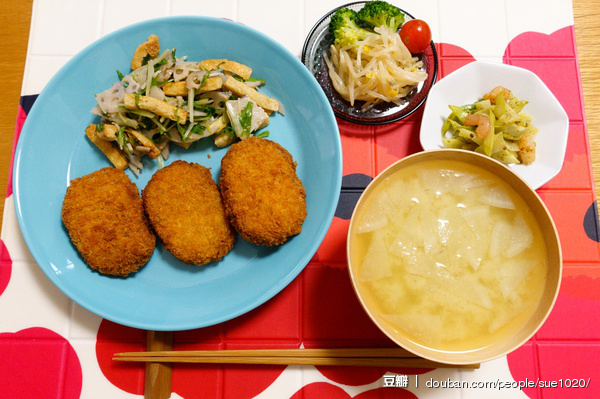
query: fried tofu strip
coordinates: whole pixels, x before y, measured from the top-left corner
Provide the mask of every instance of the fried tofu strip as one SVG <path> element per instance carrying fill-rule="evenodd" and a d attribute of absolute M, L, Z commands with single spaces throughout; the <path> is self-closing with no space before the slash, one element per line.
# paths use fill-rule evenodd
<path fill-rule="evenodd" d="M 223 79 L 219 77 L 211 77 L 213 78 L 208 78 L 204 84 L 197 90 L 196 89 L 196 93 L 201 93 L 218 90 L 222 87 L 223 83 Z"/>
<path fill-rule="evenodd" d="M 264 95 L 260 93 L 254 89 L 230 76 L 228 77 L 223 86 L 238 96 L 242 96 L 246 95 L 255 102 L 262 108 L 269 111 L 279 111 L 279 102 L 276 100 Z"/>
<path fill-rule="evenodd" d="M 219 122 L 219 119 L 222 119 L 222 117 L 213 122 L 210 126 L 210 128 L 218 124 L 220 128 L 215 131 L 214 143 L 217 147 L 222 148 L 227 146 L 233 143 L 238 137 L 233 133 L 228 131 L 221 132 L 227 125 L 227 120 Z M 268 117 L 263 120 L 263 121 L 257 130 L 261 129 L 267 126 L 270 121 Z"/>
<path fill-rule="evenodd" d="M 186 81 L 181 81 L 179 82 L 173 82 L 165 84 L 162 87 L 165 95 L 170 96 L 184 96 L 188 95 L 189 89 L 186 88 Z M 200 88 L 196 90 L 196 94 L 204 93 L 206 92 L 218 90 L 222 87 L 223 83 L 222 79 L 219 77 L 214 77 L 212 78 L 208 78 L 204 84 Z"/>
<path fill-rule="evenodd" d="M 227 146 L 231 144 L 235 141 L 236 137 L 235 134 L 230 134 L 230 133 L 226 131 L 216 135 L 214 139 L 214 143 L 217 147 L 222 148 Z"/>
<path fill-rule="evenodd" d="M 118 129 L 116 125 L 110 124 L 105 124 L 101 125 L 96 125 L 96 136 L 101 139 L 109 141 L 113 141 L 117 139 L 116 135 L 119 129 Z"/>
<path fill-rule="evenodd" d="M 198 67 L 205 70 L 209 71 L 216 70 L 221 68 L 226 71 L 232 72 L 239 76 L 245 80 L 248 80 L 251 76 L 252 72 L 251 68 L 243 64 L 233 61 L 226 59 L 207 59 L 209 60 L 204 60 L 198 63 Z"/>
<path fill-rule="evenodd" d="M 231 72 L 236 74 L 245 80 L 250 79 L 252 72 L 251 68 L 243 64 L 238 63 L 234 61 L 229 60 L 221 66 L 223 70 Z"/>
<path fill-rule="evenodd" d="M 85 132 L 90 141 L 98 147 L 108 158 L 115 167 L 121 170 L 128 168 L 128 162 L 125 158 L 110 142 L 98 137 L 97 125 L 91 124 L 86 128 Z"/>
<path fill-rule="evenodd" d="M 208 59 L 202 61 L 198 63 L 198 68 L 201 69 L 208 71 L 212 71 L 221 68 L 224 63 L 228 62 L 228 60 L 226 59 Z"/>
<path fill-rule="evenodd" d="M 179 82 L 175 82 L 167 83 L 163 85 L 162 86 L 163 91 L 166 96 L 183 96 L 187 95 L 189 90 L 186 87 L 186 83 L 185 81 L 181 81 Z"/>
<path fill-rule="evenodd" d="M 229 121 L 225 114 L 223 115 L 212 122 L 207 129 L 210 134 L 214 134 L 218 133 L 222 130 L 227 126 Z"/>
<path fill-rule="evenodd" d="M 160 51 L 160 46 L 158 38 L 156 35 L 150 35 L 147 41 L 139 45 L 134 53 L 131 64 L 131 69 L 135 70 L 141 67 L 144 59 L 148 55 L 154 57 L 158 56 Z"/>
<path fill-rule="evenodd" d="M 127 132 L 140 142 L 142 146 L 149 148 L 150 150 L 148 154 L 150 158 L 155 159 L 160 155 L 160 151 L 152 141 L 138 131 L 132 129 L 128 129 Z"/>
<path fill-rule="evenodd" d="M 183 125 L 187 122 L 188 112 L 182 109 L 168 103 L 149 96 L 140 96 L 137 105 L 135 95 L 130 93 L 125 95 L 124 102 L 125 107 L 132 110 L 140 109 L 149 111 L 179 123 Z"/>

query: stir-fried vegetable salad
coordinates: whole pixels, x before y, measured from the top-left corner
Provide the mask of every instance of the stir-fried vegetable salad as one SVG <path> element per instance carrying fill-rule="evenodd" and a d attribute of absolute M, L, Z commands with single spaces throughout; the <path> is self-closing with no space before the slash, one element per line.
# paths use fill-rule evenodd
<path fill-rule="evenodd" d="M 265 137 L 269 132 L 260 130 L 269 124 L 271 112 L 284 112 L 281 103 L 261 93 L 260 87 L 266 84 L 264 80 L 253 77 L 251 67 L 226 59 L 207 59 L 199 62 L 188 61 L 186 56 L 178 57 L 175 49 L 167 49 L 161 52 L 157 36 L 151 36 L 135 50 L 131 65 L 132 71 L 126 75 L 117 70 L 118 81 L 108 89 L 96 95 L 97 104 L 91 112 L 101 117 L 101 123 L 90 125 L 86 131 L 88 138 L 97 145 L 116 167 L 123 169 L 129 167 L 137 176 L 143 167 L 142 158 L 146 155 L 157 161 L 160 168 L 169 155 L 169 144 L 172 143 L 188 148 L 195 142 L 207 137 L 212 137 L 217 147 L 225 147 L 237 140 L 243 140 L 253 135 Z"/>
<path fill-rule="evenodd" d="M 354 106 L 356 101 L 361 101 L 361 109 L 366 112 L 379 103 L 405 104 L 406 99 L 420 83 L 427 79 L 427 73 L 423 68 L 423 62 L 418 56 L 413 56 L 398 33 L 398 28 L 405 22 L 405 14 L 397 7 L 384 1 L 369 1 L 357 12 L 351 8 L 340 8 L 332 16 L 329 25 L 329 31 L 335 41 L 324 55 L 333 87 L 344 99 Z"/>
<path fill-rule="evenodd" d="M 498 86 L 474 103 L 460 106 L 450 105 L 451 112 L 442 127 L 442 140 L 444 147 L 472 150 L 489 156 L 506 164 L 531 164 L 535 159 L 535 143 L 534 138 L 539 130 L 531 124 L 532 117 L 523 111 L 528 102 L 517 98 L 506 88 Z"/>

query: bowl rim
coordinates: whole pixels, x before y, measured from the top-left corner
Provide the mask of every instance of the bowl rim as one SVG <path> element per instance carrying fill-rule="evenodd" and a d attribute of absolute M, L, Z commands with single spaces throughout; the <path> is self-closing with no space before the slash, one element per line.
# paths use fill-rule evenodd
<path fill-rule="evenodd" d="M 432 88 L 438 80 L 439 61 L 435 44 L 433 40 L 431 40 L 428 48 L 431 48 L 433 62 L 432 63 L 431 83 L 423 97 L 413 108 L 404 115 L 394 116 L 402 110 L 388 116 L 369 119 L 353 117 L 339 111 L 332 106 L 328 97 L 328 101 L 336 117 L 349 122 L 365 125 L 383 125 L 399 121 L 408 117 L 414 113 L 424 105 Z M 355 1 L 338 6 L 323 15 L 312 27 L 306 37 L 304 42 L 300 58 L 301 62 L 308 68 L 307 61 L 309 44 L 317 28 L 328 18 L 340 9 L 359 4 L 364 4 L 369 1 Z M 413 15 L 398 7 L 403 13 L 412 19 L 416 19 Z M 311 75 L 314 72 L 310 71 Z"/>
<path fill-rule="evenodd" d="M 562 279 L 563 263 L 562 249 L 556 225 L 547 207 L 536 191 L 523 179 L 508 167 L 495 159 L 468 150 L 445 148 L 433 150 L 423 151 L 412 154 L 393 163 L 382 171 L 370 182 L 361 195 L 352 213 L 348 229 L 346 245 L 347 268 L 354 292 L 362 308 L 378 329 L 397 345 L 422 358 L 439 363 L 458 365 L 467 365 L 486 362 L 504 356 L 520 347 L 539 331 L 546 321 L 555 305 L 560 289 Z M 402 334 L 395 335 L 374 317 L 372 310 L 366 305 L 354 277 L 351 256 L 351 246 L 353 226 L 356 222 L 356 216 L 361 206 L 369 195 L 379 183 L 397 170 L 402 169 L 399 165 L 423 156 L 432 156 L 437 159 L 445 153 L 459 153 L 461 157 L 473 157 L 499 167 L 522 183 L 528 190 L 528 194 L 535 199 L 536 205 L 540 207 L 545 218 L 552 230 L 550 234 L 556 244 L 557 257 L 551 262 L 558 264 L 556 280 L 556 285 L 551 287 L 553 291 L 552 298 L 544 311 L 543 316 L 532 330 L 514 344 L 503 349 L 501 343 L 495 343 L 487 347 L 499 347 L 499 352 L 489 356 L 472 356 L 478 354 L 482 349 L 462 351 L 450 351 L 426 347 L 408 339 Z M 456 360 L 440 359 L 430 353 L 465 355 L 466 359 L 462 360 Z M 412 347 L 407 347 L 406 343 L 413 343 Z M 467 160 L 458 159 L 459 162 L 467 162 Z M 502 180 L 506 182 L 505 177 L 499 176 Z M 515 188 L 518 194 L 524 196 Z"/>

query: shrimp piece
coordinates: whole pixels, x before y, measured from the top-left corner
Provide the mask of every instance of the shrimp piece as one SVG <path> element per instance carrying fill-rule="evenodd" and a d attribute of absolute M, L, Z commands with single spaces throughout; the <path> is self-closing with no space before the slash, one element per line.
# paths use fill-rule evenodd
<path fill-rule="evenodd" d="M 504 96 L 504 99 L 507 100 L 511 97 L 512 94 L 510 90 L 501 86 L 497 86 L 488 93 L 484 94 L 483 98 L 490 101 L 493 104 L 497 103 L 496 102 L 496 97 L 502 92 Z"/>
<path fill-rule="evenodd" d="M 525 136 L 520 139 L 518 143 L 520 152 L 520 157 L 523 164 L 532 164 L 535 160 L 535 154 L 536 144 L 534 140 L 534 136 L 530 134 Z"/>
<path fill-rule="evenodd" d="M 476 114 L 471 114 L 466 117 L 464 121 L 464 126 L 477 126 L 475 133 L 479 138 L 484 139 L 488 136 L 491 130 L 491 125 L 490 121 L 489 116 L 485 114 L 475 113 Z"/>

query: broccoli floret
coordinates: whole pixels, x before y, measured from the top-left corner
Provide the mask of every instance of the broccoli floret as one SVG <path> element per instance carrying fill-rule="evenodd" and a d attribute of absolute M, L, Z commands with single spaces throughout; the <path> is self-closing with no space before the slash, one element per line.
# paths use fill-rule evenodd
<path fill-rule="evenodd" d="M 405 15 L 399 8 L 384 1 L 368 1 L 365 5 L 357 14 L 357 22 L 369 28 L 373 29 L 376 27 L 384 26 L 396 30 L 404 23 Z"/>
<path fill-rule="evenodd" d="M 341 8 L 332 17 L 329 26 L 329 32 L 333 35 L 335 44 L 337 45 L 346 46 L 351 45 L 357 41 L 365 39 L 370 33 L 356 24 L 357 12 L 348 8 Z"/>

